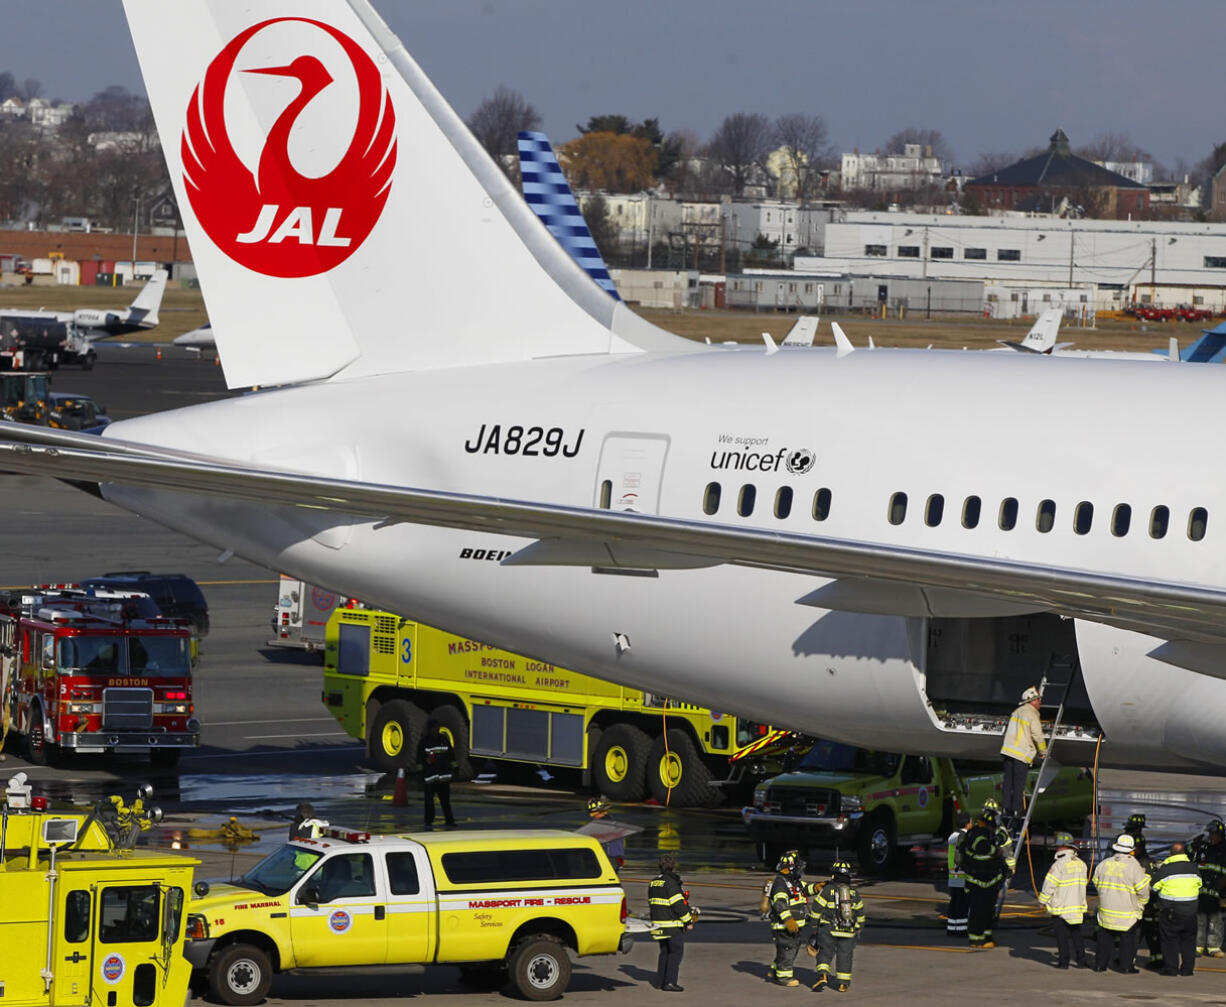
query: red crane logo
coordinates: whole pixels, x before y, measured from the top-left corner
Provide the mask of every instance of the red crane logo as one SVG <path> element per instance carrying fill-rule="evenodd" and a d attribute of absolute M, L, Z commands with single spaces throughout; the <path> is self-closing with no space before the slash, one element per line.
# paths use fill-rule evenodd
<path fill-rule="evenodd" d="M 325 23 L 301 18 L 276 18 L 251 26 L 233 39 L 212 61 L 190 100 L 180 148 L 184 181 L 191 206 L 208 236 L 228 257 L 256 272 L 278 277 L 306 277 L 332 270 L 359 248 L 379 219 L 389 194 L 397 150 L 394 108 L 374 62 L 351 38 Z M 288 143 L 296 120 L 310 102 L 334 81 L 321 59 L 309 54 L 298 55 L 287 64 L 243 71 L 298 79 L 300 90 L 268 130 L 254 175 L 234 151 L 225 117 L 225 93 L 241 49 L 256 33 L 278 22 L 302 22 L 325 31 L 342 47 L 354 70 L 359 101 L 352 138 L 339 163 L 326 174 L 315 178 L 300 173 L 291 162 Z"/>

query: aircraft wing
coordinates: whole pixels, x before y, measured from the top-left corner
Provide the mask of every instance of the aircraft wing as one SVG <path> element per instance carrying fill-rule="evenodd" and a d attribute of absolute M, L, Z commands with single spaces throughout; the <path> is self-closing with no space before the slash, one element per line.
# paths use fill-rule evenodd
<path fill-rule="evenodd" d="M 816 607 L 904 615 L 984 615 L 1028 611 L 1054 611 L 1193 645 L 1226 643 L 1226 591 L 1206 586 L 1144 579 L 1015 561 L 654 515 L 341 480 L 284 471 L 248 468 L 228 461 L 82 434 L 0 422 L 0 470 L 38 474 L 73 481 L 89 480 L 208 495 L 263 504 L 331 511 L 389 524 L 406 523 L 489 532 L 535 540 L 504 561 L 507 565 L 534 565 L 682 569 L 731 564 L 824 576 L 835 580 L 796 601 Z"/>

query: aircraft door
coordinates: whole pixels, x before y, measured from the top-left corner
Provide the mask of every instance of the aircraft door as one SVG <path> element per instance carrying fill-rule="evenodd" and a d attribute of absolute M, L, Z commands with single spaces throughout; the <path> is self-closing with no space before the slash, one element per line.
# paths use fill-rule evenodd
<path fill-rule="evenodd" d="M 631 433 L 611 433 L 604 439 L 597 471 L 596 506 L 602 509 L 658 514 L 663 472 L 670 440 L 666 435 Z"/>

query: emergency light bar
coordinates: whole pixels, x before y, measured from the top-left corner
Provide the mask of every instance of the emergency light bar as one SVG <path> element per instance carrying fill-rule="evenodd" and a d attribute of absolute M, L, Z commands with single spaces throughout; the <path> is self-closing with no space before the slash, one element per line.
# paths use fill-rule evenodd
<path fill-rule="evenodd" d="M 331 838 L 355 843 L 368 842 L 371 838 L 370 832 L 360 832 L 332 827 L 325 830 L 322 835 Z"/>

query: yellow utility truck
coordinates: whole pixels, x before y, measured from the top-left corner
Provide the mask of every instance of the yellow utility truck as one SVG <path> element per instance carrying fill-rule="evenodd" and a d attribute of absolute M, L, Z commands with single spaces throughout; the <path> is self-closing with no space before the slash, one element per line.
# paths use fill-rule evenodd
<path fill-rule="evenodd" d="M 366 742 L 374 766 L 388 772 L 413 766 L 427 716 L 435 718 L 454 743 L 460 779 L 470 777 L 473 758 L 577 769 L 596 790 L 615 801 L 636 801 L 648 796 L 675 806 L 706 806 L 722 799 L 718 784 L 729 780 L 730 758 L 768 733 L 769 727 L 722 712 L 620 686 L 458 636 L 383 611 L 341 607 L 332 614 L 326 630 L 323 701 L 349 735 Z"/>
<path fill-rule="evenodd" d="M 617 875 L 599 844 L 590 837 L 564 831 L 470 831 L 382 837 L 330 827 L 318 839 L 297 839 L 276 850 L 236 881 L 209 889 L 201 884 L 189 909 L 185 955 L 194 967 L 207 975 L 212 994 L 223 1003 L 240 1007 L 262 1002 L 276 971 L 351 968 L 357 973 L 375 967 L 433 964 L 461 965 L 469 983 L 509 984 L 524 998 L 536 1001 L 557 999 L 566 990 L 571 972 L 569 952 L 582 956 L 629 951 L 631 939 L 625 930 L 626 900 Z"/>
<path fill-rule="evenodd" d="M 51 811 L 45 798 L 32 796 L 22 773 L 10 779 L 0 817 L 0 999 L 7 1007 L 62 1007 L 91 1004 L 121 1007 L 181 1006 L 187 999 L 191 968 L 184 956 L 183 911 L 198 860 L 182 856 L 127 848 L 149 821 L 140 798 L 129 807 L 118 798 L 109 798 L 93 810 Z"/>

